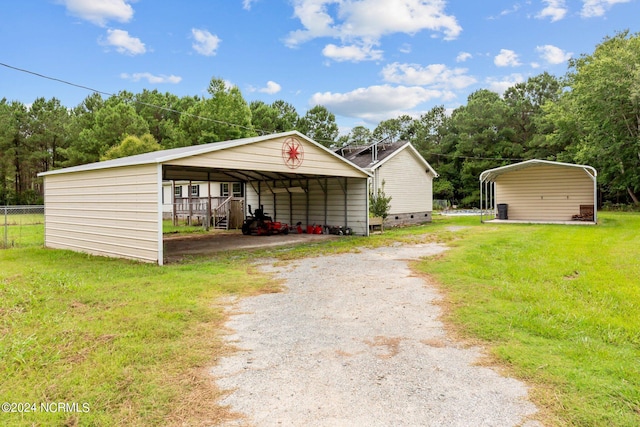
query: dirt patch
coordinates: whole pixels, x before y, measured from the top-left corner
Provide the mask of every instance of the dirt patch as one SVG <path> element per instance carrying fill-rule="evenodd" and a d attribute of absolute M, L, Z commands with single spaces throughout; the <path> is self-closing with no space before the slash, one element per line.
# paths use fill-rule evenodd
<path fill-rule="evenodd" d="M 280 234 L 269 236 L 263 236 L 243 235 L 240 231 L 226 232 L 219 232 L 213 231 L 209 234 L 186 236 L 165 236 L 163 240 L 165 257 L 165 262 L 175 262 L 188 256 L 212 254 L 220 252 L 245 249 L 255 249 L 315 242 L 340 238 L 340 236 L 325 234 Z"/>
<path fill-rule="evenodd" d="M 265 263 L 261 268 L 285 282 L 286 292 L 240 299 L 233 307 L 227 326 L 233 331 L 226 340 L 241 350 L 222 360 L 212 371 L 220 388 L 230 393 L 220 402 L 246 417 L 224 425 L 231 426 L 271 426 L 290 425 L 323 426 L 362 425 L 371 426 L 407 425 L 434 426 L 540 426 L 538 422 L 527 419 L 538 411 L 527 399 L 527 388 L 523 383 L 500 375 L 497 370 L 476 364 L 483 356 L 482 348 L 457 345 L 447 334 L 440 320 L 439 295 L 424 279 L 413 274 L 408 265 L 410 261 L 441 253 L 446 248 L 436 244 L 417 245 L 364 249 L 360 252 L 303 259 L 284 264 Z"/>

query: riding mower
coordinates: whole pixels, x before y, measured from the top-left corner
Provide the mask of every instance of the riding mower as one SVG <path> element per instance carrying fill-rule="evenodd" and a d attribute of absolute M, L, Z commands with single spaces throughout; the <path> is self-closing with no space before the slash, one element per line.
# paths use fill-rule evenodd
<path fill-rule="evenodd" d="M 260 235 L 287 234 L 289 233 L 289 229 L 288 225 L 277 221 L 273 221 L 271 217 L 264 213 L 263 207 L 252 212 L 251 205 L 248 205 L 250 215 L 247 216 L 242 226 L 242 231 L 243 235 Z"/>

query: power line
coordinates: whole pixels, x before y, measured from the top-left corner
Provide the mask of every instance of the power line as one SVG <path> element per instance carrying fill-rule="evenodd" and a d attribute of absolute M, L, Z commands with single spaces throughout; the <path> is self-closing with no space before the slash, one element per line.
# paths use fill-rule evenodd
<path fill-rule="evenodd" d="M 468 156 L 452 154 L 432 153 L 428 153 L 427 156 L 433 156 L 444 157 L 455 158 L 469 160 L 467 159 L 480 160 L 486 160 L 507 161 L 523 161 L 523 158 L 516 158 L 490 157 L 486 157 Z"/>
<path fill-rule="evenodd" d="M 200 116 L 166 107 L 148 103 L 137 100 L 122 99 L 126 102 L 131 102 L 165 111 L 198 119 L 240 128 L 252 131 L 256 131 L 263 135 L 270 133 L 264 130 L 228 122 L 207 117 Z M 71 86 L 87 90 L 102 95 L 114 97 L 120 97 L 120 95 L 103 91 L 58 78 L 49 76 L 0 62 L 0 65 L 10 69 Z M 524 159 L 506 158 L 493 158 L 483 157 L 463 156 L 451 154 L 441 154 L 431 153 L 428 155 L 433 155 L 445 157 L 480 160 L 513 161 L 521 161 Z M 315 140 L 318 142 L 325 142 L 334 143 L 337 141 L 321 140 Z"/>
<path fill-rule="evenodd" d="M 4 67 L 29 74 L 46 79 L 59 82 L 65 84 L 87 90 L 104 95 L 115 96 L 115 95 L 85 86 L 77 84 L 60 79 L 53 77 L 48 76 L 28 70 L 9 65 L 4 63 L 0 63 Z"/>
<path fill-rule="evenodd" d="M 131 100 L 123 99 L 127 102 L 131 102 L 165 111 L 212 122 L 236 127 L 248 130 L 254 130 L 258 131 L 263 135 L 267 133 L 267 132 L 261 129 L 257 129 L 241 125 L 192 114 L 170 108 L 144 102 L 137 100 Z M 10 69 L 61 83 L 71 86 L 87 90 L 102 95 L 114 97 L 119 97 L 119 95 L 99 90 L 86 86 L 78 84 L 32 71 L 13 66 L 0 62 L 0 65 Z"/>

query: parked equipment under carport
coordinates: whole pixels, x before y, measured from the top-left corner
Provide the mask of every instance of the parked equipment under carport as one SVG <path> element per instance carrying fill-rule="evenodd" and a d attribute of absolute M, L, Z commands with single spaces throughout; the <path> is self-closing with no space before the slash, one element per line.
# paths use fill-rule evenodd
<path fill-rule="evenodd" d="M 289 225 L 277 221 L 273 221 L 272 218 L 265 213 L 262 207 L 252 212 L 250 204 L 248 207 L 250 215 L 247 216 L 242 226 L 242 233 L 245 235 L 259 235 L 288 234 L 289 230 Z"/>

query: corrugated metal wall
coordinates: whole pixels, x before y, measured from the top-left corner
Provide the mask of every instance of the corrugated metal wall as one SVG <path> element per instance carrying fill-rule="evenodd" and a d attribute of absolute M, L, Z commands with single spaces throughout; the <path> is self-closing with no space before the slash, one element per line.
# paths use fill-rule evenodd
<path fill-rule="evenodd" d="M 302 163 L 295 169 L 288 168 L 283 161 L 283 142 L 290 138 L 275 138 L 275 139 L 231 148 L 181 159 L 173 160 L 167 164 L 209 168 L 214 164 L 216 168 L 229 169 L 248 169 L 262 171 L 290 173 L 294 172 L 301 175 L 307 174 L 315 175 L 361 177 L 362 173 L 342 161 L 336 161 L 337 156 L 310 143 L 300 138 L 295 138 L 302 146 L 304 151 Z"/>
<path fill-rule="evenodd" d="M 247 201 L 255 209 L 262 203 L 266 211 L 280 221 L 293 225 L 299 221 L 305 224 L 348 226 L 357 234 L 368 234 L 367 221 L 367 174 L 345 162 L 333 153 L 300 137 L 285 136 L 199 154 L 178 156 L 174 160 L 160 159 L 148 164 L 142 162 L 133 166 L 126 166 L 112 162 L 99 169 L 81 167 L 44 174 L 45 188 L 45 245 L 52 248 L 67 249 L 101 255 L 134 259 L 162 264 L 162 168 L 185 166 L 179 179 L 208 180 L 210 170 L 226 169 L 247 170 L 258 177 L 268 172 L 275 176 L 300 176 L 300 179 L 261 182 L 253 184 L 260 195 L 260 202 L 250 182 L 246 187 Z M 289 162 L 292 151 L 286 151 L 288 141 L 295 137 L 300 151 L 296 162 Z M 287 188 L 298 187 L 291 195 Z M 317 179 L 308 176 L 323 176 Z"/>
<path fill-rule="evenodd" d="M 265 212 L 276 220 L 292 225 L 301 222 L 304 229 L 308 225 L 320 225 L 350 227 L 354 234 L 367 235 L 367 179 L 325 177 L 324 178 L 296 180 L 292 182 L 282 181 L 247 185 L 247 203 L 254 210 L 262 203 Z M 305 189 L 309 192 L 294 192 L 290 194 L 282 189 L 287 187 Z M 260 193 L 260 200 L 257 194 L 258 188 Z"/>
<path fill-rule="evenodd" d="M 135 259 L 156 263 L 158 259 L 158 205 L 158 174 L 156 165 L 146 165 L 51 175 L 45 176 L 45 246 L 52 248 L 67 249 L 94 254 Z"/>
<path fill-rule="evenodd" d="M 495 179 L 496 187 L 496 204 L 508 203 L 508 220 L 570 221 L 572 216 L 580 213 L 580 205 L 594 205 L 594 188 L 593 181 L 585 171 L 579 168 L 562 166 L 542 165 L 505 173 Z"/>

